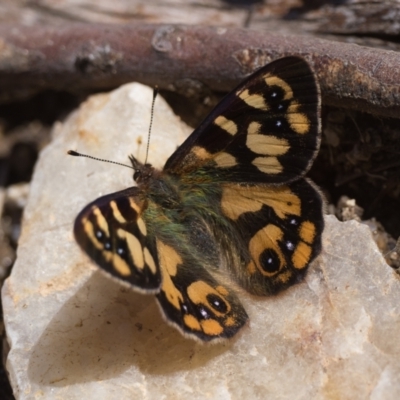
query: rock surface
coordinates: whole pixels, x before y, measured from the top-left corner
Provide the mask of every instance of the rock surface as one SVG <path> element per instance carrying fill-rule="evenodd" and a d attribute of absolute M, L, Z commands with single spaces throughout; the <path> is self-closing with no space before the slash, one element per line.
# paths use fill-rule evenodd
<path fill-rule="evenodd" d="M 266 399 L 400 399 L 400 342 L 397 337 L 400 327 L 400 284 L 398 276 L 387 266 L 372 240 L 368 228 L 355 221 L 341 223 L 331 216 L 327 216 L 321 257 L 311 268 L 304 282 L 275 297 L 259 299 L 242 292 L 241 298 L 250 317 L 250 323 L 234 341 L 205 346 L 185 338 L 163 321 L 153 297 L 135 293 L 104 277 L 77 247 L 72 235 L 72 225 L 75 217 L 84 205 L 101 195 L 132 185 L 132 171 L 121 167 L 66 155 L 67 150 L 72 149 L 100 157 L 125 162 L 130 151 L 143 160 L 145 150 L 152 93 L 150 89 L 133 83 L 108 94 L 93 96 L 63 123 L 55 127 L 53 141 L 42 153 L 37 165 L 25 214 L 17 261 L 2 291 L 4 316 L 10 349 L 7 365 L 16 399 L 187 399 Z M 161 99 L 156 103 L 149 161 L 159 167 L 182 140 L 186 130 Z M 138 152 L 137 143 L 143 141 Z"/>

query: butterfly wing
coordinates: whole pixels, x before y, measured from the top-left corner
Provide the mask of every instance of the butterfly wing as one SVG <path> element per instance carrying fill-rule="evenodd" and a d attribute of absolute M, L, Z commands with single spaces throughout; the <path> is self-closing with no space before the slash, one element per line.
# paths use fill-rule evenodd
<path fill-rule="evenodd" d="M 257 295 L 265 295 L 274 294 L 301 280 L 304 276 L 309 264 L 319 253 L 321 249 L 321 236 L 323 229 L 322 200 L 313 184 L 304 178 L 287 185 L 275 186 L 244 186 L 229 184 L 223 186 L 221 202 L 221 212 L 230 222 L 242 240 L 234 247 L 243 249 L 241 254 L 242 264 L 232 263 L 228 265 L 241 285 L 250 292 Z"/>
<path fill-rule="evenodd" d="M 173 174 L 184 175 L 200 168 L 213 170 L 219 174 L 221 180 L 239 182 L 286 183 L 303 176 L 310 167 L 319 147 L 320 137 L 320 113 L 319 88 L 312 70 L 305 60 L 297 57 L 287 57 L 271 63 L 258 70 L 243 83 L 224 98 L 221 102 L 167 161 L 164 170 Z"/>
<path fill-rule="evenodd" d="M 146 204 L 137 188 L 135 187 L 102 197 L 85 207 L 76 218 L 74 226 L 74 233 L 76 240 L 85 253 L 109 275 L 139 291 L 146 292 L 158 292 L 161 284 L 161 273 L 156 255 L 156 245 L 154 237 L 148 235 L 146 225 L 142 217 Z"/>
<path fill-rule="evenodd" d="M 184 252 L 179 244 L 175 246 L 157 240 L 157 249 L 163 278 L 160 293 L 156 295 L 161 309 L 167 321 L 175 326 L 186 336 L 204 341 L 229 338 L 235 335 L 240 328 L 246 323 L 248 317 L 243 307 L 234 292 L 221 284 L 192 256 Z"/>

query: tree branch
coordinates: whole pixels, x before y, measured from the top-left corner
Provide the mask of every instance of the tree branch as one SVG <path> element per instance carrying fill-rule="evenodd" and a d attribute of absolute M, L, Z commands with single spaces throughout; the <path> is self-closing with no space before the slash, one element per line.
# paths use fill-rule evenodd
<path fill-rule="evenodd" d="M 346 107 L 378 115 L 398 118 L 400 114 L 400 54 L 394 52 L 302 36 L 285 36 L 258 31 L 200 26 L 134 24 L 130 25 L 76 24 L 59 28 L 0 26 L 0 101 L 6 101 L 47 89 L 64 90 L 78 92 L 90 90 L 107 90 L 127 82 L 136 81 L 163 89 L 191 91 L 198 90 L 204 85 L 216 91 L 228 91 L 250 72 L 273 59 L 288 55 L 300 55 L 307 59 L 314 67 L 320 81 L 323 103 L 340 107 Z"/>

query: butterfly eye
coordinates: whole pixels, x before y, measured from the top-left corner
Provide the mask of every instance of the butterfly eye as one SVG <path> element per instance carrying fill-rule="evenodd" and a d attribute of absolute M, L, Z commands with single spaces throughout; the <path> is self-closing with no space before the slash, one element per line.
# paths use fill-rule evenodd
<path fill-rule="evenodd" d="M 133 178 L 136 183 L 140 178 L 141 174 L 140 170 L 135 170 L 134 175 L 133 173 Z"/>

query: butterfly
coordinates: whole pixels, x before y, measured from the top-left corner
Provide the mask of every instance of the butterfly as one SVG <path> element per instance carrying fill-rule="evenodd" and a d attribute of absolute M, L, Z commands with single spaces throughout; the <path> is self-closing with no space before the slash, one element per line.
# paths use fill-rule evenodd
<path fill-rule="evenodd" d="M 323 201 L 316 186 L 304 176 L 311 166 L 319 148 L 320 138 L 320 95 L 315 75 L 306 61 L 298 57 L 287 57 L 275 61 L 257 70 L 222 100 L 166 162 L 162 172 L 129 156 L 134 171 L 133 178 L 137 185 L 99 198 L 85 207 L 75 219 L 74 235 L 81 248 L 108 275 L 137 291 L 155 295 L 165 320 L 186 336 L 204 342 L 214 341 L 233 337 L 248 322 L 248 316 L 235 290 L 221 277 L 227 274 L 240 286 L 252 294 L 260 296 L 273 295 L 302 280 L 308 267 L 320 252 L 323 227 Z"/>

